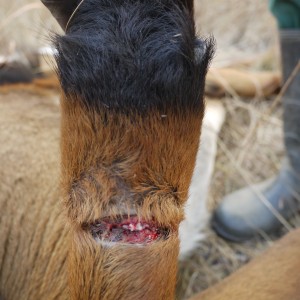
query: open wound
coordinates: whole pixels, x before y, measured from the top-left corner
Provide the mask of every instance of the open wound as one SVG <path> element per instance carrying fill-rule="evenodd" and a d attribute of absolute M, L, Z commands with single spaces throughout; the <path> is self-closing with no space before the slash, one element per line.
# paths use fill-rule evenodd
<path fill-rule="evenodd" d="M 136 216 L 123 216 L 116 219 L 112 219 L 108 217 L 95 222 L 91 226 L 91 232 L 95 240 L 100 242 L 100 241 L 117 243 L 138 244 L 148 244 L 162 238 L 165 239 L 168 237 L 168 229 L 157 226 L 154 221 L 144 221 L 140 219 Z"/>

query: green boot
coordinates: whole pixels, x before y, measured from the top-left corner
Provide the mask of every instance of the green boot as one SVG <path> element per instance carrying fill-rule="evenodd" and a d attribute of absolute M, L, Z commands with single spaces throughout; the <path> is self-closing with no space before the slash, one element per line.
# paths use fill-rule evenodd
<path fill-rule="evenodd" d="M 212 225 L 218 234 L 227 239 L 234 241 L 243 241 L 249 239 L 262 232 L 271 233 L 276 231 L 283 223 L 281 217 L 287 219 L 297 212 L 300 206 L 300 73 L 298 73 L 289 87 L 283 98 L 284 116 L 283 114 L 284 126 L 284 136 L 286 151 L 286 158 L 277 177 L 252 187 L 247 187 L 233 193 L 225 197 L 215 212 L 212 219 Z M 300 29 L 292 30 L 281 30 L 280 35 L 284 83 L 287 80 L 298 63 L 300 59 Z"/>

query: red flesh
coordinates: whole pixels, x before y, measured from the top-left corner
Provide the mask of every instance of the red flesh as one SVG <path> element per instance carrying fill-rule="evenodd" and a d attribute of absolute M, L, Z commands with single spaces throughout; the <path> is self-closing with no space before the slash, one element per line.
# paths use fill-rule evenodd
<path fill-rule="evenodd" d="M 148 244 L 156 240 L 161 237 L 166 235 L 167 230 L 159 227 L 153 222 L 148 222 L 143 220 L 139 220 L 137 216 L 133 216 L 127 217 L 127 216 L 119 219 L 118 221 L 107 218 L 101 220 L 94 223 L 91 227 L 92 234 L 95 239 L 99 239 L 103 241 L 109 242 L 113 242 L 133 244 Z"/>

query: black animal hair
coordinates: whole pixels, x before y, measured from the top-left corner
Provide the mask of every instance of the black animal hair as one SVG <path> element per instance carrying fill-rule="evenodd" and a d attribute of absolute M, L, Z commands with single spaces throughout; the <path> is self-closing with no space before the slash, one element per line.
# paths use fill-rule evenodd
<path fill-rule="evenodd" d="M 76 96 L 90 108 L 97 109 L 111 109 L 127 113 L 132 112 L 142 113 L 154 108 L 164 112 L 172 108 L 199 110 L 203 106 L 202 102 L 205 77 L 209 63 L 213 54 L 214 45 L 212 39 L 204 40 L 196 40 L 193 16 L 180 1 L 168 0 L 85 0 L 71 20 L 66 35 L 56 36 L 54 40 L 58 53 L 56 58 L 58 67 L 58 72 L 63 90 L 67 97 Z"/>

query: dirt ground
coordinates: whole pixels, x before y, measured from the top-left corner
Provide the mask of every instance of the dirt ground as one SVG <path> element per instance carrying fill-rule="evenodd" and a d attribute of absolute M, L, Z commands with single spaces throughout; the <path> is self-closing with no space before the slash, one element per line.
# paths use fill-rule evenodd
<path fill-rule="evenodd" d="M 258 182 L 275 174 L 280 167 L 281 160 L 284 155 L 284 150 L 282 138 L 281 104 L 277 105 L 272 113 L 268 113 L 269 107 L 274 99 L 244 99 L 234 96 L 228 96 L 222 100 L 227 112 L 227 117 L 219 138 L 218 147 L 218 152 L 208 205 L 211 210 L 221 201 L 222 197 L 238 188 L 254 182 Z M 247 68 L 276 69 L 280 67 L 279 61 L 277 32 L 275 22 L 268 10 L 268 2 L 264 0 L 246 0 L 242 1 L 234 0 L 223 1 L 219 0 L 197 0 L 195 14 L 197 29 L 200 35 L 214 35 L 217 42 L 217 53 L 212 66 L 220 66 L 236 64 L 246 61 L 251 61 Z M 273 241 L 285 232 L 284 228 L 274 236 L 265 236 L 241 245 L 229 243 L 219 238 L 208 228 L 206 239 L 190 257 L 180 264 L 180 269 L 178 283 L 178 299 L 185 299 L 217 282 L 247 262 L 273 243 Z M 49 41 L 47 33 L 49 29 L 55 31 L 59 30 L 57 26 L 48 13 L 42 6 L 38 0 L 0 0 L 0 56 L 5 55 L 19 49 L 32 49 L 42 45 L 47 45 Z M 300 227 L 300 217 L 296 216 L 291 222 L 292 226 Z M 260 57 L 259 62 L 254 59 Z"/>

